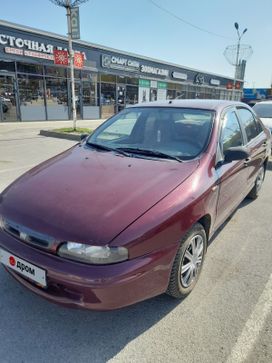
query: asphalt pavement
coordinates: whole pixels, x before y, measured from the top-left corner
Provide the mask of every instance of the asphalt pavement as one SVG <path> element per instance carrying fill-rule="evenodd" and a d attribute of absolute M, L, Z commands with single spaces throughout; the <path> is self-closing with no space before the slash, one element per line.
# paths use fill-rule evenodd
<path fill-rule="evenodd" d="M 214 237 L 210 244 L 201 277 L 194 291 L 184 301 L 180 302 L 163 295 L 121 310 L 104 313 L 88 311 L 72 310 L 49 303 L 25 289 L 15 281 L 0 267 L 0 363 L 35 362 L 141 362 L 216 362 L 239 363 L 272 362 L 272 187 L 272 160 L 270 160 L 269 167 L 260 197 L 255 201 L 244 201 L 233 215 Z M 74 145 L 73 141 L 49 138 L 37 135 L 40 125 L 34 124 L 23 126 L 0 124 L 0 192 L 19 175 L 40 162 Z"/>

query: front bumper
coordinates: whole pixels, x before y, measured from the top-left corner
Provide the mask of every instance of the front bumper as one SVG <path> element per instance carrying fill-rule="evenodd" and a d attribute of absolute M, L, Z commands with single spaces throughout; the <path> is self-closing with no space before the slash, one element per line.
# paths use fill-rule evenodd
<path fill-rule="evenodd" d="M 71 307 L 84 308 L 96 310 L 110 310 L 123 307 L 147 299 L 165 292 L 167 288 L 172 265 L 178 246 L 172 245 L 166 248 L 138 258 L 115 264 L 102 266 L 88 265 L 63 259 L 55 255 L 35 248 L 9 235 L 4 232 L 0 231 L 0 247 L 13 254 L 47 271 L 47 288 L 40 287 L 23 276 L 8 268 L 6 268 L 13 277 L 28 289 L 52 302 Z"/>

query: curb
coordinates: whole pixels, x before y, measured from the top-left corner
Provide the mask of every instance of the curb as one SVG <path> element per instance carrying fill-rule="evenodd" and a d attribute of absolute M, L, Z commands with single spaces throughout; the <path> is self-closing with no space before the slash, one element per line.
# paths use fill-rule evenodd
<path fill-rule="evenodd" d="M 77 141 L 81 141 L 81 135 L 71 134 L 65 133 L 61 133 L 53 131 L 45 130 L 40 130 L 39 134 L 43 136 L 49 137 L 53 137 L 57 138 L 70 140 Z"/>

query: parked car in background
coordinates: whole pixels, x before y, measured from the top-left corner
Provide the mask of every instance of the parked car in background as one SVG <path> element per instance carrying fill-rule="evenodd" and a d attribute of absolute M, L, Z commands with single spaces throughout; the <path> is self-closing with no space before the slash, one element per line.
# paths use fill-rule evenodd
<path fill-rule="evenodd" d="M 123 307 L 166 292 L 173 297 L 181 299 L 187 296 L 195 286 L 201 272 L 209 239 L 237 207 L 246 196 L 255 199 L 259 194 L 265 175 L 269 154 L 269 132 L 255 116 L 251 108 L 242 103 L 216 100 L 171 100 L 134 105 L 107 120 L 88 137 L 68 150 L 32 169 L 9 186 L 0 196 L 0 260 L 10 274 L 25 287 L 51 301 L 68 306 L 101 310 L 108 310 Z"/>
<path fill-rule="evenodd" d="M 256 103 L 253 107 L 253 108 L 257 115 L 258 115 L 265 126 L 270 129 L 270 130 L 272 134 L 272 101 L 263 101 Z"/>

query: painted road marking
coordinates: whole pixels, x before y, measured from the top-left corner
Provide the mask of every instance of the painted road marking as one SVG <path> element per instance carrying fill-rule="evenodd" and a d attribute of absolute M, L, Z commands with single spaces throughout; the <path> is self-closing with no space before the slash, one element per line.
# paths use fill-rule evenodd
<path fill-rule="evenodd" d="M 269 279 L 250 317 L 247 321 L 242 332 L 233 348 L 231 353 L 227 360 L 227 363 L 239 363 L 243 362 L 247 359 L 253 348 L 255 344 L 267 318 L 272 309 L 272 273 Z"/>

